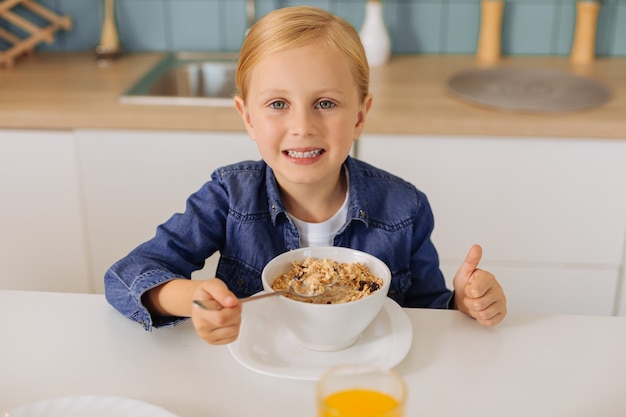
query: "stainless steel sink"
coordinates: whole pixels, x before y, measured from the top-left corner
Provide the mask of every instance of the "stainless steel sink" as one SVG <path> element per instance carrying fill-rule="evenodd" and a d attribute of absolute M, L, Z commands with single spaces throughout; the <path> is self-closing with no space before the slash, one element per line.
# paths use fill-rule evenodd
<path fill-rule="evenodd" d="M 193 53 L 177 53 L 169 55 L 158 63 L 150 70 L 134 85 L 120 97 L 119 102 L 126 104 L 183 105 L 216 106 L 232 106 L 235 92 L 235 74 L 238 56 L 231 54 Z"/>

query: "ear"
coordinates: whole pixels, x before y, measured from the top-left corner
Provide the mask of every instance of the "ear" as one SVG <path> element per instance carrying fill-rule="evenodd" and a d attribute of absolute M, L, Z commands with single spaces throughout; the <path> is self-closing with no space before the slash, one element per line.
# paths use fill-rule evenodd
<path fill-rule="evenodd" d="M 357 120 L 355 125 L 354 136 L 355 142 L 359 138 L 362 132 L 365 122 L 368 113 L 371 108 L 373 100 L 373 96 L 369 93 L 365 98 L 357 115 Z"/>
<path fill-rule="evenodd" d="M 234 101 L 235 107 L 242 119 L 246 129 L 248 133 L 252 140 L 255 140 L 255 134 L 250 115 L 243 99 L 239 96 L 235 96 Z"/>

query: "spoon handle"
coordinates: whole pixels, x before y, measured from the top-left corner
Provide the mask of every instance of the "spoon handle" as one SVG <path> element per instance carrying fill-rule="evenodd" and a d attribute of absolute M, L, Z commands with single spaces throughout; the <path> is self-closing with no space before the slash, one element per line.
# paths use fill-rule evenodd
<path fill-rule="evenodd" d="M 273 291 L 275 292 L 270 292 L 259 294 L 254 295 L 244 298 L 239 299 L 240 302 L 243 303 L 269 297 L 279 295 L 287 294 L 289 292 L 287 291 Z"/>
<path fill-rule="evenodd" d="M 280 295 L 288 293 L 288 291 L 274 291 L 276 292 L 271 292 L 259 294 L 239 299 L 240 303 L 243 303 L 256 300 L 273 296 Z M 198 300 L 193 300 L 193 304 L 199 307 L 204 310 L 213 310 L 200 301 Z"/>

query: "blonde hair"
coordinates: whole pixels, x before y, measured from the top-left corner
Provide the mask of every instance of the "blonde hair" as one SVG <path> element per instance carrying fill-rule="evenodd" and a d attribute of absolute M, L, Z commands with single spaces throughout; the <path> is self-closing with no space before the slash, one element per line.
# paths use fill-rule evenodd
<path fill-rule="evenodd" d="M 307 6 L 294 6 L 275 10 L 262 17 L 250 30 L 244 41 L 240 53 L 236 76 L 236 86 L 240 97 L 246 101 L 250 76 L 254 68 L 259 61 L 270 54 L 288 49 L 309 45 L 318 42 L 322 42 L 332 50 L 346 57 L 350 61 L 354 78 L 360 92 L 360 97 L 362 101 L 369 93 L 369 68 L 363 47 L 357 31 L 345 20 L 319 8 Z"/>

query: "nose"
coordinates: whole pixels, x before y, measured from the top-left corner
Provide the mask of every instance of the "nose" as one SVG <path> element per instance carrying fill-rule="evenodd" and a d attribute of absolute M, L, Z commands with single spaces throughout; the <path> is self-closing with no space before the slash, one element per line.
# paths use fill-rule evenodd
<path fill-rule="evenodd" d="M 306 108 L 300 107 L 297 109 L 292 110 L 290 117 L 290 133 L 295 136 L 307 137 L 317 134 L 317 127 L 315 114 L 313 110 Z"/>

